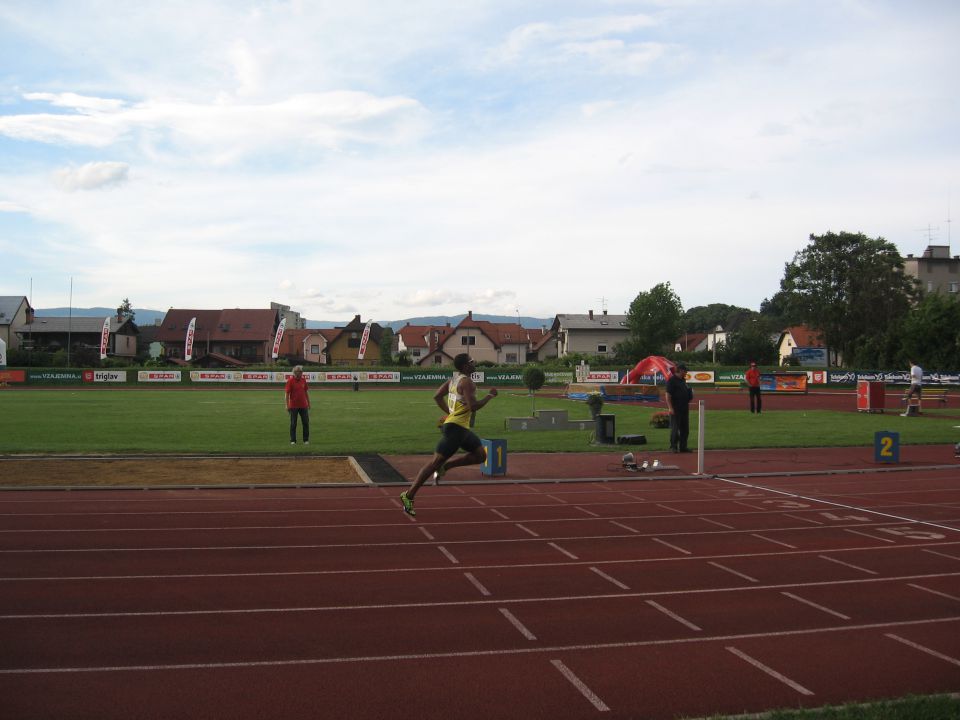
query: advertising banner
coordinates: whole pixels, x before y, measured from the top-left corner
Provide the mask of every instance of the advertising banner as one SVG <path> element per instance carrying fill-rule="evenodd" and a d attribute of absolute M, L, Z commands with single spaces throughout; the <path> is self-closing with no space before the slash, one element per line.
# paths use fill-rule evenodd
<path fill-rule="evenodd" d="M 715 371 L 691 370 L 687 376 L 687 382 L 691 384 L 700 384 L 709 383 L 711 384 L 715 382 Z"/>
<path fill-rule="evenodd" d="M 7 364 L 6 343 L 3 339 L 0 339 L 0 369 L 5 368 Z"/>
<path fill-rule="evenodd" d="M 286 382 L 283 373 L 276 373 L 268 371 L 239 371 L 234 373 L 234 379 L 238 382 L 260 383 L 269 382 Z"/>
<path fill-rule="evenodd" d="M 606 371 L 590 370 L 585 373 L 585 380 L 577 382 L 596 383 L 615 383 L 619 382 L 620 374 L 618 370 Z"/>
<path fill-rule="evenodd" d="M 765 392 L 788 393 L 807 393 L 807 377 L 806 373 L 787 373 L 773 372 L 771 373 L 761 373 L 760 382 L 761 389 Z"/>
<path fill-rule="evenodd" d="M 791 357 L 798 359 L 800 366 L 813 366 L 824 367 L 828 364 L 827 355 L 827 349 L 822 347 L 793 347 Z"/>
<path fill-rule="evenodd" d="M 100 359 L 102 360 L 107 358 L 107 351 L 109 340 L 109 329 L 110 319 L 108 316 L 104 321 L 101 332 L 100 351 Z"/>
<path fill-rule="evenodd" d="M 191 382 L 235 382 L 235 371 L 213 370 L 196 370 L 189 373 L 189 378 Z"/>
<path fill-rule="evenodd" d="M 401 377 L 400 372 L 382 371 L 377 372 L 364 372 L 356 373 L 359 377 L 360 382 L 373 383 L 400 383 Z"/>
<path fill-rule="evenodd" d="M 8 370 L 0 369 L 0 383 L 24 383 L 26 379 L 25 371 L 21 370 Z"/>
<path fill-rule="evenodd" d="M 280 346 L 286 323 L 286 318 L 282 318 L 278 326 L 272 350 L 272 358 L 276 359 L 278 358 Z"/>
<path fill-rule="evenodd" d="M 180 383 L 182 378 L 182 371 L 176 370 L 149 370 L 147 371 L 138 371 L 137 376 L 138 382 L 169 382 Z"/>
<path fill-rule="evenodd" d="M 192 359 L 192 357 L 196 320 L 196 316 L 191 320 L 188 326 L 185 339 L 185 345 L 184 360 L 188 362 Z"/>
<path fill-rule="evenodd" d="M 570 372 L 558 372 L 546 371 L 545 374 L 546 379 L 545 382 L 546 385 L 566 385 L 572 383 L 574 380 L 574 373 Z"/>
<path fill-rule="evenodd" d="M 83 374 L 81 370 L 27 370 L 27 382 L 31 384 L 78 384 L 83 382 Z"/>
<path fill-rule="evenodd" d="M 103 370 L 85 370 L 83 373 L 83 380 L 88 383 L 92 382 L 97 383 L 127 383 L 127 371 Z"/>
<path fill-rule="evenodd" d="M 366 323 L 361 339 L 358 355 L 358 359 L 360 360 L 364 359 L 367 345 L 369 338 L 372 321 L 372 319 Z"/>

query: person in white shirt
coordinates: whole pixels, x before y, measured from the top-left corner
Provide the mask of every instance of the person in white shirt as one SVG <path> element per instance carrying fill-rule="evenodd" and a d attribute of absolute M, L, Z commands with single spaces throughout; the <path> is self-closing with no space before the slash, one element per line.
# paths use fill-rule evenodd
<path fill-rule="evenodd" d="M 921 393 L 923 373 L 922 368 L 912 360 L 908 360 L 910 366 L 910 385 L 904 397 L 907 403 L 912 396 L 920 397 Z"/>

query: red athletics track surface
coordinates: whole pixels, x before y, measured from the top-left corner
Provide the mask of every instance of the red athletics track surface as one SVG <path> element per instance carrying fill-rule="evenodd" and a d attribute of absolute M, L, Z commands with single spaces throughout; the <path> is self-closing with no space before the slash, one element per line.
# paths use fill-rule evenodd
<path fill-rule="evenodd" d="M 423 488 L 415 521 L 399 510 L 396 487 L 231 490 L 14 492 L 0 494 L 0 717 L 5 718 L 586 718 L 675 718 L 960 690 L 960 466 L 951 458 L 896 473 L 863 464 L 859 473 L 724 478 L 620 475 L 620 482 L 452 484 Z M 568 477 L 572 463 L 511 455 L 512 466 L 542 467 L 540 479 Z M 739 468 L 749 470 L 750 453 L 737 453 Z"/>

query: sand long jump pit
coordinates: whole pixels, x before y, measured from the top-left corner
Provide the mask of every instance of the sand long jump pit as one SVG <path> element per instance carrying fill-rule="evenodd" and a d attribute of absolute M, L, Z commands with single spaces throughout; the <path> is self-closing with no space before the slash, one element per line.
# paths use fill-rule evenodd
<path fill-rule="evenodd" d="M 52 488 L 191 487 L 313 486 L 318 485 L 361 485 L 371 483 L 370 479 L 353 457 L 346 456 L 330 457 L 219 457 L 138 455 L 109 457 L 99 456 L 8 456 L 0 458 L 0 489 Z"/>

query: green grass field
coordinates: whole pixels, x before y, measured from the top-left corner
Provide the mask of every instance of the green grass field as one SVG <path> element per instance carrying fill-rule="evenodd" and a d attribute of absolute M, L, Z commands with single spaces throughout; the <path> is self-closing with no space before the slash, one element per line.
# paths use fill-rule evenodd
<path fill-rule="evenodd" d="M 0 453 L 215 453 L 232 454 L 305 453 L 333 455 L 368 453 L 411 454 L 430 453 L 438 436 L 436 425 L 441 413 L 431 400 L 432 388 L 405 390 L 316 390 L 311 393 L 311 446 L 290 446 L 282 390 L 259 389 L 171 390 L 151 389 L 57 389 L 0 391 Z M 708 448 L 871 446 L 876 430 L 898 431 L 903 445 L 953 443 L 960 439 L 956 418 L 929 412 L 923 419 L 832 411 L 768 411 L 761 418 L 740 410 L 708 410 L 705 443 Z M 591 445 L 591 431 L 505 431 L 504 418 L 531 416 L 533 400 L 522 391 L 505 391 L 477 415 L 476 433 L 487 438 L 506 438 L 511 452 L 609 451 L 610 446 Z M 652 452 L 668 448 L 668 430 L 651 428 L 650 416 L 663 408 L 640 404 L 607 404 L 602 412 L 616 415 L 616 434 L 645 434 Z M 536 409 L 568 409 L 570 419 L 590 418 L 585 403 L 561 398 L 536 397 Z M 691 420 L 691 441 L 695 446 L 697 415 L 694 405 Z"/>

